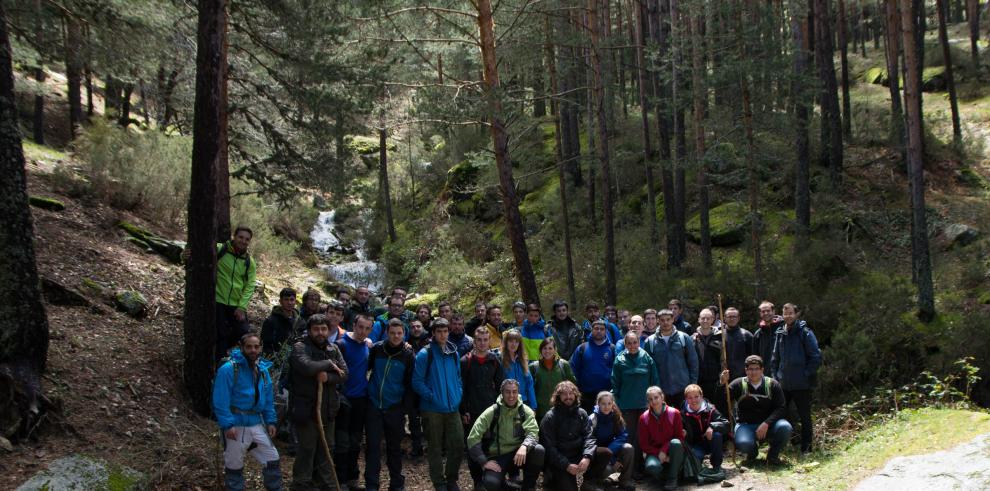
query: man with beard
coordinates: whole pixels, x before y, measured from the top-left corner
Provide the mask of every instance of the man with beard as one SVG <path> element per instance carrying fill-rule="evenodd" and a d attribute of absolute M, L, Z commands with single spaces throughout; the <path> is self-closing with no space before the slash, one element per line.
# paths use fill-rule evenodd
<path fill-rule="evenodd" d="M 359 286 L 355 288 L 353 298 L 346 312 L 346 317 L 344 321 L 344 325 L 345 329 L 350 330 L 354 320 L 357 315 L 365 315 L 373 317 L 373 307 L 371 304 L 371 293 L 367 286 Z"/>
<path fill-rule="evenodd" d="M 279 352 L 284 344 L 293 336 L 293 327 L 299 315 L 295 307 L 296 303 L 296 291 L 291 288 L 283 288 L 279 295 L 279 305 L 273 307 L 271 314 L 263 323 L 261 331 L 262 347 L 262 354 L 267 357 L 271 357 Z"/>
<path fill-rule="evenodd" d="M 378 316 L 368 338 L 374 343 L 384 340 L 387 334 L 388 323 L 392 319 L 398 319 L 403 323 L 405 330 L 405 339 L 408 339 L 409 328 L 409 324 L 414 317 L 415 319 L 415 314 L 405 309 L 405 300 L 399 296 L 393 296 L 389 298 L 388 311 Z"/>
<path fill-rule="evenodd" d="M 539 429 L 533 410 L 523 404 L 519 396 L 519 383 L 513 379 L 506 379 L 500 385 L 500 395 L 495 403 L 484 410 L 471 428 L 467 441 L 469 456 L 474 463 L 484 468 L 484 475 L 481 481 L 482 488 L 487 491 L 502 491 L 506 473 L 523 472 L 522 491 L 533 491 L 538 477 L 544 464 L 544 448 L 538 444 Z"/>
<path fill-rule="evenodd" d="M 474 339 L 465 332 L 464 321 L 463 317 L 459 314 L 454 314 L 450 323 L 450 333 L 448 339 L 456 346 L 459 357 L 464 355 L 471 351 Z"/>
<path fill-rule="evenodd" d="M 569 360 L 572 355 L 585 340 L 585 332 L 569 314 L 569 307 L 566 301 L 561 299 L 554 302 L 553 307 L 554 314 L 547 326 L 548 332 L 554 339 L 558 354 L 562 359 Z"/>
<path fill-rule="evenodd" d="M 592 324 L 591 338 L 577 349 L 569 361 L 581 392 L 581 406 L 586 412 L 590 412 L 595 405 L 597 396 L 600 391 L 607 391 L 611 389 L 611 374 L 615 359 L 615 349 L 606 336 L 607 322 L 603 319 L 598 319 Z"/>
<path fill-rule="evenodd" d="M 491 342 L 497 346 L 501 345 L 502 339 L 502 316 L 501 307 L 491 303 L 490 305 L 486 306 L 484 311 L 485 321 L 481 326 L 484 327 L 491 333 Z M 470 332 L 474 332 L 478 329 L 471 330 L 472 327 L 469 322 L 466 327 Z"/>
<path fill-rule="evenodd" d="M 576 385 L 568 381 L 562 381 L 556 388 L 551 398 L 552 408 L 546 413 L 540 426 L 540 439 L 545 451 L 545 469 L 544 488 L 562 491 L 578 491 L 577 476 L 583 474 L 594 477 L 601 476 L 609 463 L 611 455 L 605 447 L 598 448 L 593 432 L 593 425 L 586 411 L 579 406 L 580 393 Z"/>
<path fill-rule="evenodd" d="M 757 354 L 754 347 L 754 338 L 752 333 L 739 325 L 740 321 L 740 312 L 734 307 L 730 307 L 725 310 L 726 342 L 726 352 L 728 360 L 728 367 L 730 375 L 730 380 L 745 376 L 745 361 L 750 355 Z"/>
<path fill-rule="evenodd" d="M 321 294 L 313 288 L 309 288 L 303 295 L 303 304 L 299 311 L 299 315 L 294 326 L 295 336 L 301 335 L 306 331 L 308 319 L 313 315 L 323 313 L 321 307 Z"/>
<path fill-rule="evenodd" d="M 298 435 L 298 444 L 293 469 L 292 490 L 331 489 L 333 482 L 330 464 L 320 446 L 321 440 L 315 411 L 320 410 L 326 442 L 334 441 L 334 419 L 339 408 L 339 397 L 336 387 L 347 379 L 347 366 L 337 346 L 326 341 L 331 327 L 323 314 L 314 314 L 308 319 L 306 328 L 307 336 L 295 343 L 290 357 L 291 373 L 290 414 Z M 323 394 L 322 405 L 317 408 L 317 384 L 323 384 Z M 365 317 L 370 324 L 371 317 Z"/>
<path fill-rule="evenodd" d="M 753 332 L 754 354 L 759 355 L 765 364 L 769 365 L 772 359 L 777 330 L 784 325 L 784 321 L 782 317 L 775 314 L 775 308 L 774 304 L 768 301 L 763 301 L 759 306 L 759 310 L 760 320 L 758 324 L 757 329 Z"/>
<path fill-rule="evenodd" d="M 698 376 L 698 356 L 691 336 L 675 328 L 673 323 L 674 315 L 671 310 L 664 309 L 659 313 L 660 327 L 658 331 L 648 339 L 642 349 L 653 357 L 660 379 L 660 386 L 666 396 L 667 403 L 673 407 L 679 407 L 683 402 L 683 391 L 686 386 L 697 382 Z"/>
<path fill-rule="evenodd" d="M 466 322 L 465 329 L 469 332 L 474 332 L 478 327 L 483 325 L 487 318 L 486 316 L 487 312 L 486 304 L 483 302 L 479 302 L 474 305 L 475 316 Z M 493 341 L 496 341 L 495 337 L 493 335 Z"/>
<path fill-rule="evenodd" d="M 273 385 L 269 370 L 271 362 L 260 357 L 262 350 L 260 336 L 250 333 L 242 336 L 238 347 L 231 351 L 230 359 L 217 370 L 212 397 L 214 414 L 223 435 L 225 478 L 225 487 L 229 490 L 243 490 L 245 485 L 243 473 L 245 453 L 249 452 L 263 467 L 263 484 L 268 491 L 282 490 L 282 480 L 278 453 L 272 441 L 276 431 L 277 416 L 274 408 Z"/>

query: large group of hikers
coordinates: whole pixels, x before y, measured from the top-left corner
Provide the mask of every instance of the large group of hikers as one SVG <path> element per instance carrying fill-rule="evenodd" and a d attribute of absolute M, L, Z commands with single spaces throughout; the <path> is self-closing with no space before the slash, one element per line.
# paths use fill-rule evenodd
<path fill-rule="evenodd" d="M 696 326 L 684 320 L 682 302 L 670 299 L 665 309 L 647 309 L 641 314 L 587 302 L 583 324 L 573 319 L 568 302 L 558 299 L 546 317 L 539 304 L 512 303 L 511 318 L 503 318 L 500 305 L 478 303 L 470 319 L 454 311 L 450 303 L 420 304 L 408 311 L 405 288 L 393 288 L 385 298 L 386 307 L 375 307 L 368 287 L 341 288 L 326 302 L 315 289 L 306 291 L 297 310 L 297 291 L 286 287 L 259 331 L 251 330 L 245 310 L 254 292 L 255 262 L 247 252 L 252 232 L 242 226 L 231 241 L 217 246 L 217 369 L 213 392 L 213 410 L 222 434 L 226 489 L 244 489 L 244 458 L 247 452 L 261 463 L 265 489 L 282 490 L 280 458 L 273 441 L 277 436 L 294 456 L 291 489 L 380 489 L 383 443 L 390 490 L 404 490 L 402 438 L 411 437 L 410 458 L 427 457 L 430 481 L 435 490 L 457 491 L 460 466 L 465 458 L 476 490 L 535 489 L 541 472 L 543 489 L 569 490 L 586 489 L 635 489 L 635 481 L 652 480 L 665 489 L 675 489 L 679 482 L 723 479 L 723 453 L 730 440 L 747 461 L 756 461 L 760 444 L 767 446 L 766 464 L 780 465 L 782 449 L 792 440 L 792 423 L 786 417 L 793 401 L 802 431 L 793 440 L 806 453 L 812 446 L 811 395 L 821 357 L 815 336 L 793 304 L 783 304 L 780 316 L 768 300 L 759 305 L 759 323 L 752 332 L 740 326 L 740 312 L 735 308 L 701 308 Z M 364 448 L 364 481 L 361 485 L 358 455 Z M 276 374 L 272 360 L 284 360 Z"/>

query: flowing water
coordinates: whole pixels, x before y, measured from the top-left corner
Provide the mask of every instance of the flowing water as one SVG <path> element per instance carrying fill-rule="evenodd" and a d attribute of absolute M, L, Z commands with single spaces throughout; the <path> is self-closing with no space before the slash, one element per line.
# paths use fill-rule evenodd
<path fill-rule="evenodd" d="M 328 275 L 329 279 L 352 287 L 361 286 L 366 286 L 373 292 L 380 292 L 384 286 L 385 271 L 381 264 L 368 259 L 363 239 L 358 241 L 351 245 L 343 244 L 336 230 L 335 217 L 335 210 L 320 212 L 320 215 L 311 233 L 314 251 L 323 262 L 318 267 Z M 342 256 L 353 256 L 353 260 L 341 260 Z M 367 214 L 362 214 L 362 218 L 371 219 Z"/>

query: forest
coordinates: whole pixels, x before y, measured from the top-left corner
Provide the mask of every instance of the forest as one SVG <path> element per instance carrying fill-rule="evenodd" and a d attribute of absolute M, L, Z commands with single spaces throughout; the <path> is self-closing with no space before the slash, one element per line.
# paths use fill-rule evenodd
<path fill-rule="evenodd" d="M 111 318 L 97 298 L 115 289 L 146 290 L 156 341 L 172 345 L 155 358 L 176 380 L 173 388 L 186 425 L 207 428 L 213 365 L 216 245 L 240 225 L 251 226 L 260 287 L 250 309 L 258 325 L 286 285 L 333 295 L 339 287 L 370 285 L 380 299 L 397 285 L 409 289 L 410 305 L 447 300 L 468 317 L 476 303 L 549 305 L 562 298 L 577 312 L 589 301 L 639 312 L 681 299 L 689 323 L 718 298 L 741 311 L 744 326 L 756 326 L 760 302 L 796 303 L 822 346 L 823 360 L 814 399 L 819 420 L 815 431 L 834 436 L 861 429 L 889 412 L 935 404 L 990 405 L 990 285 L 990 54 L 990 2 L 975 0 L 372 0 L 333 2 L 294 0 L 0 0 L 0 157 L 2 161 L 0 253 L 0 436 L 10 445 L 65 431 L 70 412 L 94 403 L 70 402 L 60 378 L 83 324 L 64 305 L 90 305 L 93 319 Z M 204 476 L 177 471 L 185 448 L 170 453 L 155 486 L 183 488 Z M 137 279 L 100 272 L 103 264 L 132 262 L 147 250 L 163 255 Z M 87 210 L 86 218 L 57 218 L 65 199 Z M 60 237 L 92 233 L 88 247 L 60 246 Z M 316 231 L 327 219 L 331 245 L 315 249 Z M 53 290 L 84 296 L 79 304 L 54 302 Z M 184 247 L 192 252 L 185 267 L 169 256 Z"/>

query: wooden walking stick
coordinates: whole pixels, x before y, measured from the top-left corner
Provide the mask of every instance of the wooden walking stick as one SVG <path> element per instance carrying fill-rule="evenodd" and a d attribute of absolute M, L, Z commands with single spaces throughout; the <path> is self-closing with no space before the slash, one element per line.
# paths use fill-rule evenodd
<path fill-rule="evenodd" d="M 317 380 L 317 397 L 316 416 L 320 440 L 328 462 L 330 467 L 334 485 L 336 490 L 340 490 L 340 487 L 333 459 L 331 453 L 329 445 L 326 438 L 322 416 L 323 383 Z"/>
<path fill-rule="evenodd" d="M 722 362 L 723 370 L 728 371 L 727 344 L 727 326 L 725 322 L 721 294 L 717 294 L 719 314 L 721 325 L 722 349 Z M 729 421 L 730 424 L 729 429 L 730 434 L 734 434 L 734 414 L 732 404 L 731 392 L 729 388 L 729 383 L 725 383 L 724 387 Z M 737 466 L 736 457 L 736 448 L 733 440 L 732 445 L 731 457 L 734 466 Z"/>

